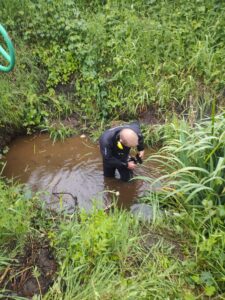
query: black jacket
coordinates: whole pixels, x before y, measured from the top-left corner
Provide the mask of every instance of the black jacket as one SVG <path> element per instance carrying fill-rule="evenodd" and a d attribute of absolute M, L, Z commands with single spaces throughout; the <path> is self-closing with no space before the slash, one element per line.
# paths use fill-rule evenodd
<path fill-rule="evenodd" d="M 140 151 L 144 150 L 143 139 L 143 137 L 141 133 L 139 123 L 135 122 L 127 125 L 120 126 L 106 130 L 102 135 L 100 138 L 100 147 L 101 153 L 103 157 L 103 161 L 108 167 L 112 167 L 119 168 L 117 167 L 127 166 L 127 162 L 130 150 L 130 148 L 125 146 L 122 150 L 118 148 L 117 143 L 118 142 L 120 137 L 119 136 L 120 131 L 125 128 L 129 128 L 136 132 L 138 136 L 138 143 L 137 150 Z"/>

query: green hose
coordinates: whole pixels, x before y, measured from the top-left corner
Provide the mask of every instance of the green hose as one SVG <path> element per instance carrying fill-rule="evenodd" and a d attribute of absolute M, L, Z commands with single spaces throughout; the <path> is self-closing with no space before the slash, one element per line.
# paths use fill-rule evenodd
<path fill-rule="evenodd" d="M 0 44 L 0 55 L 2 55 L 4 59 L 8 62 L 8 65 L 6 66 L 0 65 L 0 71 L 7 72 L 11 71 L 13 68 L 15 64 L 15 53 L 13 45 L 6 31 L 2 25 L 0 23 L 0 35 L 2 35 L 8 49 L 8 54 L 7 52 Z"/>

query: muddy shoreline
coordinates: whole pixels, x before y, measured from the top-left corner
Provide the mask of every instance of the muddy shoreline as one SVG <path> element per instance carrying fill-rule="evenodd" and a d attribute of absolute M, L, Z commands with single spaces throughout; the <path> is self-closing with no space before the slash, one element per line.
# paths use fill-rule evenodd
<path fill-rule="evenodd" d="M 5 269 L 0 275 L 0 287 L 5 297 L 4 299 L 11 299 L 12 296 L 19 296 L 26 297 L 30 299 L 35 295 L 44 295 L 53 284 L 56 274 L 58 266 L 52 249 L 49 244 L 48 239 L 36 239 L 29 237 L 25 246 L 22 254 L 18 255 L 13 259 L 12 263 L 8 265 Z"/>
<path fill-rule="evenodd" d="M 1 151 L 15 138 L 20 135 L 25 133 L 25 131 L 24 129 L 20 129 L 16 128 L 7 127 L 5 128 L 0 128 L 0 151 Z"/>
<path fill-rule="evenodd" d="M 11 127 L 7 126 L 9 127 L 0 127 L 0 152 L 15 138 L 24 135 L 26 135 L 26 128 L 20 127 L 22 128 Z M 60 123 L 71 128 L 72 129 L 74 129 L 80 133 L 83 134 L 83 133 L 89 135 L 90 132 L 89 132 L 88 128 L 90 124 L 88 124 L 88 121 L 84 124 L 81 123 L 76 113 L 73 113 L 72 115 L 63 120 L 58 120 L 52 121 L 52 124 L 56 125 Z M 151 108 L 151 109 L 145 111 L 137 118 L 139 122 L 144 124 L 146 125 L 150 125 L 163 124 L 165 121 L 161 118 L 158 115 L 155 109 Z M 109 122 L 110 126 L 117 126 L 124 123 L 129 123 L 128 121 L 120 120 L 116 121 L 113 121 Z M 41 131 L 37 129 L 33 131 L 35 132 L 33 133 L 37 133 Z"/>

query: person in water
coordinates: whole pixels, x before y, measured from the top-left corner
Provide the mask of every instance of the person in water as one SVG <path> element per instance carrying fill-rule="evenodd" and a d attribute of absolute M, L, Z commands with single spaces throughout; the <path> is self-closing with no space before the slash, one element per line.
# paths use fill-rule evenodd
<path fill-rule="evenodd" d="M 121 180 L 125 181 L 129 181 L 133 176 L 133 171 L 137 165 L 135 160 L 130 159 L 129 153 L 132 147 L 136 147 L 138 152 L 138 158 L 143 159 L 144 154 L 144 150 L 143 137 L 141 133 L 139 123 L 135 122 L 127 125 L 120 126 L 106 130 L 100 137 L 100 149 L 103 159 L 103 169 L 105 177 L 115 177 L 115 172 L 117 168 L 120 175 Z"/>

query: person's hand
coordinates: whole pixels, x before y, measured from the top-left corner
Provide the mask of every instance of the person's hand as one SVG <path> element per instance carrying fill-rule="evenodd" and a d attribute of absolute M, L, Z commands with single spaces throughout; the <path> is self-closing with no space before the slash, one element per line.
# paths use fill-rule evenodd
<path fill-rule="evenodd" d="M 137 165 L 132 161 L 129 161 L 128 164 L 127 168 L 131 170 L 134 170 L 135 169 Z"/>
<path fill-rule="evenodd" d="M 143 159 L 144 155 L 144 150 L 140 151 L 139 150 L 138 154 L 141 159 Z"/>

